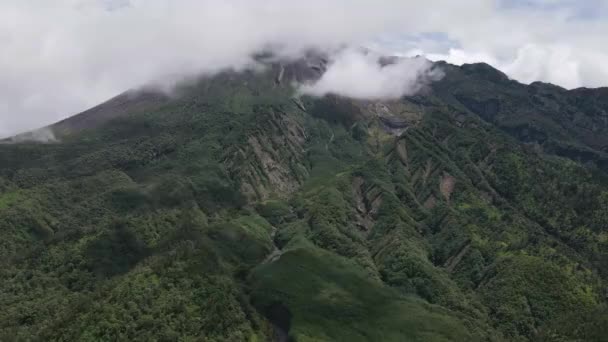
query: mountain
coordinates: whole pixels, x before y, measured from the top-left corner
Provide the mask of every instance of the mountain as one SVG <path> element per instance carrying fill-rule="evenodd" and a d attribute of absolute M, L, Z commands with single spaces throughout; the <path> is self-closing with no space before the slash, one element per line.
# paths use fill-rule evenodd
<path fill-rule="evenodd" d="M 226 72 L 181 87 L 171 97 L 151 91 L 126 93 L 95 108 L 49 127 L 58 139 L 54 143 L 21 142 L 0 145 L 0 307 L 0 340 L 94 341 L 606 341 L 608 322 L 608 180 L 606 156 L 608 89 L 567 90 L 545 83 L 519 84 L 486 64 L 455 66 L 438 62 L 446 76 L 418 94 L 393 101 L 363 101 L 336 97 L 294 97 L 293 81 L 315 80 L 325 72 L 326 58 L 312 55 L 296 62 L 270 62 L 265 71 Z"/>

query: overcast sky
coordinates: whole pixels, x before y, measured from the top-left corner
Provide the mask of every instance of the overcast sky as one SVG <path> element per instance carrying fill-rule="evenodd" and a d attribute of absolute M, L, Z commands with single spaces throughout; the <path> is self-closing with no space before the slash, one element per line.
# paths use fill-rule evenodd
<path fill-rule="evenodd" d="M 95 105 L 123 91 L 152 81 L 161 82 L 199 73 L 212 73 L 225 68 L 244 68 L 250 63 L 249 54 L 268 46 L 279 47 L 285 53 L 295 54 L 306 47 L 330 48 L 342 44 L 368 47 L 386 53 L 405 55 L 423 54 L 434 60 L 442 59 L 458 64 L 484 61 L 493 65 L 519 81 L 527 83 L 537 80 L 552 82 L 567 88 L 608 86 L 608 0 L 436 0 L 414 1 L 392 0 L 39 0 L 0 0 L 0 137 L 46 125 Z"/>

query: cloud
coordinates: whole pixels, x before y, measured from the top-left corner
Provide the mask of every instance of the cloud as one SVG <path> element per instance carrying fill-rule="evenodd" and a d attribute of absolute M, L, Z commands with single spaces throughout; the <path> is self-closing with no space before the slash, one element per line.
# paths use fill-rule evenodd
<path fill-rule="evenodd" d="M 311 84 L 301 85 L 298 90 L 302 94 L 322 97 L 328 94 L 338 95 L 351 98 L 368 100 L 391 99 L 396 99 L 406 95 L 412 95 L 431 82 L 439 79 L 444 75 L 441 71 L 433 67 L 433 63 L 424 58 L 398 58 L 385 65 L 380 63 L 381 56 L 375 53 L 358 49 L 346 49 L 336 54 L 332 59 L 326 71 L 319 80 Z"/>
<path fill-rule="evenodd" d="M 8 0 L 0 2 L 0 124 L 0 137 L 51 123 L 93 106 L 125 90 L 152 82 L 161 83 L 196 74 L 211 74 L 227 68 L 241 70 L 252 63 L 250 55 L 271 45 L 283 54 L 292 55 L 311 47 L 324 49 L 346 43 L 360 42 L 387 28 L 396 27 L 398 14 L 386 15 L 387 10 L 399 7 L 393 4 L 370 11 L 367 1 L 351 8 L 352 1 L 340 0 L 329 3 L 323 0 L 299 1 L 268 0 L 262 2 L 246 0 L 53 0 Z"/>
<path fill-rule="evenodd" d="M 559 85 L 565 88 L 576 88 L 586 84 L 592 85 L 590 81 L 594 76 L 585 77 L 583 73 L 585 68 L 583 60 L 584 56 L 580 56 L 568 46 L 555 44 L 545 45 L 527 44 L 517 49 L 513 57 L 502 60 L 488 53 L 468 51 L 460 49 L 450 49 L 446 54 L 425 54 L 428 59 L 435 61 L 441 60 L 456 65 L 461 65 L 466 63 L 485 62 L 503 71 L 513 79 L 528 84 L 539 80 Z M 594 63 L 587 63 L 587 65 L 595 65 L 596 71 L 599 75 L 608 75 L 606 68 L 602 68 L 602 63 L 598 61 Z M 422 50 L 413 50 L 408 54 L 424 54 Z M 595 85 L 608 84 L 608 79 L 603 79 Z M 593 56 L 589 54 L 587 58 Z"/>
<path fill-rule="evenodd" d="M 95 105 L 124 91 L 153 81 L 166 82 L 201 73 L 211 74 L 226 68 L 241 69 L 251 65 L 250 54 L 272 45 L 283 54 L 294 55 L 307 48 L 329 49 L 346 44 L 354 46 L 369 46 L 382 52 L 409 55 L 423 53 L 433 58 L 443 57 L 459 63 L 483 61 L 498 66 L 514 78 L 527 82 L 536 77 L 569 87 L 606 85 L 608 78 L 608 46 L 604 42 L 608 26 L 608 2 L 603 0 L 576 1 L 572 0 L 428 0 L 423 2 L 396 0 L 263 0 L 2 0 L 0 7 L 0 137 L 47 125 Z"/>
<path fill-rule="evenodd" d="M 29 142 L 34 142 L 47 144 L 49 143 L 53 143 L 58 141 L 51 129 L 47 128 L 40 128 L 13 136 L 7 139 L 0 140 L 0 144 L 11 144 Z"/>
<path fill-rule="evenodd" d="M 579 63 L 576 59 L 573 52 L 569 47 L 556 45 L 552 46 L 539 46 L 532 44 L 524 46 L 518 50 L 516 58 L 510 63 L 502 67 L 504 71 L 512 77 L 526 83 L 530 83 L 538 80 L 542 80 L 569 88 L 579 87 L 582 83 Z"/>

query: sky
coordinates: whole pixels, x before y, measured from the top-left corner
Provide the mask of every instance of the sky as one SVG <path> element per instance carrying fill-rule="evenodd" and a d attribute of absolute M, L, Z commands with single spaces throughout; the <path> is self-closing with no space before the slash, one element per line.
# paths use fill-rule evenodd
<path fill-rule="evenodd" d="M 296 56 L 308 48 L 332 49 L 338 46 L 367 47 L 379 53 L 407 56 L 423 55 L 432 60 L 444 60 L 456 64 L 482 62 L 491 64 L 522 83 L 537 81 L 551 82 L 567 88 L 608 86 L 608 0 L 436 0 L 414 1 L 391 0 L 12 0 L 1 0 L 0 5 L 0 138 L 44 126 L 94 106 L 124 91 L 152 83 L 169 86 L 184 77 L 252 67 L 251 53 L 271 48 L 287 56 Z M 390 74 L 381 73 L 366 63 L 366 56 L 340 55 L 335 57 L 332 73 L 314 88 L 303 88 L 319 95 L 330 91 L 356 96 L 383 97 L 382 87 L 394 87 L 395 75 L 403 76 L 400 93 L 412 92 L 419 85 L 411 83 L 412 75 L 424 74 L 426 79 L 432 79 L 428 66 L 415 63 L 400 65 Z M 353 77 L 369 78 L 372 72 L 374 77 L 368 88 L 334 89 L 352 83 Z"/>

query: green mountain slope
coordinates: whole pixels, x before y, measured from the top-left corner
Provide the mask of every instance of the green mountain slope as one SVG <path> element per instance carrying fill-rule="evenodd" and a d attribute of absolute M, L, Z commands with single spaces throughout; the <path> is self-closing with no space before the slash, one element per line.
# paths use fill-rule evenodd
<path fill-rule="evenodd" d="M 0 340 L 89 341 L 269 341 L 605 341 L 608 334 L 608 180 L 604 163 L 605 116 L 608 108 L 605 89 L 565 91 L 545 84 L 520 85 L 486 65 L 441 66 L 447 75 L 420 95 L 387 102 L 356 101 L 335 97 L 294 99 L 290 81 L 312 79 L 324 70 L 322 60 L 273 66 L 264 72 L 227 73 L 181 88 L 174 97 L 128 94 L 53 127 L 61 142 L 0 144 Z"/>

